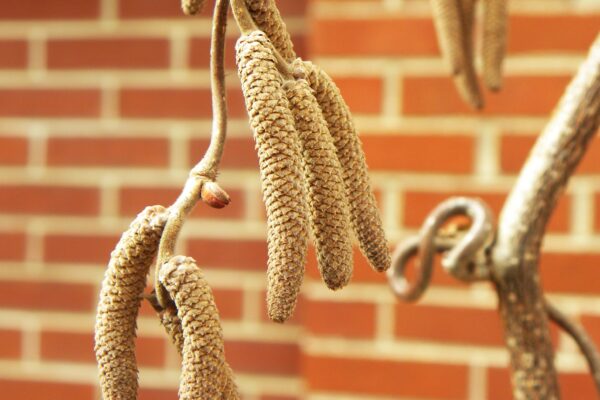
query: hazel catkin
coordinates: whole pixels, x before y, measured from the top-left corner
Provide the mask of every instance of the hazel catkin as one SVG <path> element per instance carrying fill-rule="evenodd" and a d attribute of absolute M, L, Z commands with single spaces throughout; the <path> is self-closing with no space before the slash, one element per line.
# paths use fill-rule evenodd
<path fill-rule="evenodd" d="M 507 0 L 484 0 L 482 50 L 483 72 L 483 77 L 487 87 L 491 90 L 499 90 L 502 85 L 502 65 L 506 50 L 507 32 Z"/>
<path fill-rule="evenodd" d="M 198 268 L 194 259 L 182 256 L 175 256 L 161 266 L 159 273 L 159 280 L 169 294 L 177 309 L 177 318 L 180 322 L 183 335 L 182 364 L 182 373 L 179 394 L 181 400 L 215 399 L 232 400 L 239 399 L 231 371 L 225 359 L 223 336 L 218 311 L 215 304 L 212 292 L 204 278 L 202 271 Z"/>
<path fill-rule="evenodd" d="M 348 107 L 343 99 L 339 90 L 333 81 L 326 73 L 310 62 L 304 62 L 303 64 L 309 84 L 314 91 L 336 148 L 337 155 L 342 168 L 345 188 L 350 207 L 351 222 L 361 250 L 374 269 L 381 272 L 387 270 L 391 263 L 391 259 L 381 220 L 369 179 L 364 153 Z"/>
<path fill-rule="evenodd" d="M 274 47 L 285 60 L 289 62 L 294 60 L 296 56 L 290 36 L 287 30 L 286 25 L 282 18 L 274 0 L 246 0 L 246 4 L 251 15 L 256 24 L 267 36 Z"/>
<path fill-rule="evenodd" d="M 137 366 L 135 352 L 135 344 L 136 320 L 149 269 L 156 254 L 159 242 L 167 217 L 167 211 L 162 206 L 152 206 L 142 211 L 131 224 L 128 230 L 124 232 L 111 256 L 102 285 L 96 318 L 95 337 L 95 351 L 99 369 L 100 386 L 104 400 L 133 400 L 137 398 Z"/>
<path fill-rule="evenodd" d="M 349 281 L 352 275 L 353 265 L 349 210 L 342 177 L 342 169 L 336 154 L 336 150 L 321 111 L 309 85 L 304 79 L 287 82 L 284 86 L 295 120 L 295 127 L 301 143 L 303 163 L 308 195 L 309 214 L 317 255 L 319 269 L 322 277 L 328 287 L 335 290 L 344 287 Z"/>
<path fill-rule="evenodd" d="M 300 145 L 288 101 L 282 88 L 282 79 L 277 68 L 272 46 L 265 33 L 257 30 L 238 39 L 236 47 L 238 71 L 258 155 L 263 195 L 267 216 L 268 266 L 267 274 L 268 278 L 267 300 L 268 314 L 271 319 L 277 322 L 283 322 L 293 313 L 304 274 L 308 235 L 308 216 L 300 153 Z"/>

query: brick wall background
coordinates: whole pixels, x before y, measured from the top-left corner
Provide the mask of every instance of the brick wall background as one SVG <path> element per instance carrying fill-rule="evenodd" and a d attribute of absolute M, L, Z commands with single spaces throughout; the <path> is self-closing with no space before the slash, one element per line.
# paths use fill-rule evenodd
<path fill-rule="evenodd" d="M 188 169 L 203 153 L 211 129 L 208 72 L 208 12 L 201 18 L 182 18 L 176 0 L 4 0 L 0 12 L 0 397 L 30 400 L 99 400 L 92 337 L 94 310 L 105 263 L 121 231 L 145 204 L 171 204 L 185 179 Z M 352 285 L 334 294 L 319 281 L 313 257 L 297 316 L 283 327 L 266 321 L 264 309 L 265 267 L 265 226 L 256 159 L 233 64 L 234 25 L 229 44 L 230 129 L 220 181 L 233 197 L 232 205 L 221 211 L 200 206 L 186 225 L 179 252 L 196 257 L 215 291 L 227 342 L 226 350 L 245 400 L 438 399 L 510 399 L 507 365 L 494 293 L 487 284 L 461 285 L 437 271 L 433 285 L 418 305 L 398 304 L 387 287 L 384 277 L 374 274 L 358 256 Z M 499 95 L 486 93 L 487 107 L 483 113 L 470 112 L 460 101 L 439 57 L 427 0 L 302 1 L 278 1 L 301 54 L 321 64 L 336 80 L 356 116 L 389 238 L 394 243 L 417 230 L 426 214 L 440 201 L 456 193 L 484 197 L 497 212 L 531 146 L 600 27 L 600 3 L 595 0 L 511 0 L 511 32 L 504 90 Z M 585 325 L 600 345 L 600 141 L 596 140 L 555 212 L 544 247 L 542 281 L 554 303 Z M 152 312 L 144 306 L 139 323 L 139 352 L 142 400 L 176 399 L 180 363 Z M 566 399 L 594 399 L 593 383 L 572 340 L 554 329 L 562 388 Z"/>

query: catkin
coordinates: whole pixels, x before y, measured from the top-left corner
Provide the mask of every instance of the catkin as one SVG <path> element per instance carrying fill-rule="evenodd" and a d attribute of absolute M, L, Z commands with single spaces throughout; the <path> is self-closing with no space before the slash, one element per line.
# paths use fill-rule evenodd
<path fill-rule="evenodd" d="M 183 353 L 183 346 L 184 340 L 183 331 L 180 320 L 177 315 L 177 310 L 171 307 L 167 307 L 167 308 L 159 312 L 160 321 L 172 342 L 175 346 L 179 354 L 182 355 Z"/>
<path fill-rule="evenodd" d="M 181 323 L 183 335 L 183 348 L 182 373 L 179 394 L 181 400 L 217 399 L 230 400 L 239 399 L 231 371 L 225 360 L 223 336 L 218 313 L 211 290 L 204 278 L 202 271 L 198 268 L 194 259 L 182 256 L 176 256 L 161 266 L 159 273 L 160 282 L 168 292 L 177 307 L 177 317 Z"/>
<path fill-rule="evenodd" d="M 296 57 L 291 39 L 284 22 L 275 3 L 275 0 L 246 0 L 247 7 L 259 29 L 265 33 L 275 48 L 284 59 L 289 62 L 293 61 Z"/>
<path fill-rule="evenodd" d="M 181 7 L 185 15 L 194 15 L 201 11 L 204 5 L 205 1 L 206 0 L 181 0 Z"/>
<path fill-rule="evenodd" d="M 506 50 L 507 32 L 507 0 L 485 0 L 484 5 L 482 50 L 483 68 L 483 77 L 487 87 L 491 90 L 499 90 L 502 85 L 502 66 Z"/>
<path fill-rule="evenodd" d="M 335 290 L 344 287 L 349 281 L 352 275 L 353 264 L 352 253 L 352 244 L 349 230 L 350 226 L 349 206 L 347 202 L 342 175 L 342 169 L 336 154 L 336 150 L 321 111 L 309 85 L 304 79 L 286 83 L 285 88 L 295 121 L 295 127 L 301 141 L 304 171 L 307 186 L 310 223 L 315 241 L 319 269 L 322 277 L 328 287 Z"/>
<path fill-rule="evenodd" d="M 156 254 L 159 242 L 167 217 L 167 212 L 162 206 L 148 207 L 138 215 L 121 238 L 113 252 L 103 281 L 97 310 L 95 336 L 95 351 L 99 368 L 100 384 L 103 400 L 136 400 L 138 387 L 135 343 L 136 321 L 142 294 L 145 288 L 148 271 Z"/>
<path fill-rule="evenodd" d="M 386 240 L 374 195 L 371 189 L 364 153 L 348 107 L 342 97 L 338 88 L 328 75 L 310 62 L 303 63 L 308 81 L 314 92 L 330 131 L 342 169 L 346 193 L 350 206 L 351 222 L 361 250 L 375 270 L 380 271 L 388 270 L 391 260 Z"/>
<path fill-rule="evenodd" d="M 267 274 L 268 278 L 267 303 L 269 317 L 274 321 L 283 322 L 293 313 L 304 274 L 308 235 L 308 216 L 300 153 L 300 146 L 289 104 L 282 87 L 282 79 L 277 69 L 271 43 L 263 32 L 256 31 L 239 38 L 236 48 L 238 71 L 258 153 L 264 202 L 267 214 L 268 268 Z"/>

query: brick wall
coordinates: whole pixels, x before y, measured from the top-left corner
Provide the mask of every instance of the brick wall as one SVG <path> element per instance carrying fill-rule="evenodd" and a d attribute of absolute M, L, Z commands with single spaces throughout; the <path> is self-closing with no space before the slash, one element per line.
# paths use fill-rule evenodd
<path fill-rule="evenodd" d="M 99 400 L 92 337 L 94 308 L 108 253 L 133 216 L 147 204 L 170 204 L 184 181 L 189 167 L 204 153 L 210 129 L 208 66 L 208 18 L 182 18 L 176 0 L 4 0 L 0 19 L 0 397 L 33 400 Z M 245 400 L 438 399 L 510 399 L 507 365 L 494 293 L 487 284 L 463 286 L 436 270 L 433 286 L 418 305 L 398 304 L 381 276 L 374 274 L 357 254 L 353 283 L 341 292 L 330 293 L 318 279 L 313 255 L 300 307 L 292 321 L 282 326 L 267 322 L 264 309 L 265 271 L 265 227 L 256 160 L 232 60 L 235 29 L 230 29 L 229 55 L 230 129 L 220 180 L 234 199 L 224 211 L 198 207 L 183 232 L 180 252 L 196 257 L 213 286 L 223 321 L 229 359 L 237 375 Z M 454 194 L 480 195 L 498 212 L 531 145 L 600 27 L 600 8 L 596 0 L 514 0 L 511 4 L 511 31 L 505 89 L 498 95 L 486 93 L 488 106 L 483 113 L 471 112 L 460 102 L 440 60 L 426 0 L 280 1 L 300 53 L 311 57 L 334 76 L 357 118 L 388 235 L 394 243 L 417 230 L 426 214 L 440 201 Z M 600 141 L 595 141 L 557 209 L 545 243 L 542 270 L 543 285 L 557 305 L 584 324 L 600 345 Z M 176 399 L 178 360 L 150 309 L 143 307 L 139 327 L 142 400 Z M 572 340 L 554 329 L 562 387 L 566 399 L 593 398 L 593 384 Z"/>

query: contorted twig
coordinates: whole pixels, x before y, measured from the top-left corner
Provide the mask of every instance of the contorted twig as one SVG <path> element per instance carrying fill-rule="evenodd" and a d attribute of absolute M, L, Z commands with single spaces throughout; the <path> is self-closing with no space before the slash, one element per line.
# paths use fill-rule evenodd
<path fill-rule="evenodd" d="M 205 1 L 206 0 L 181 0 L 181 7 L 183 12 L 187 15 L 194 15 L 201 11 L 204 5 Z"/>
<path fill-rule="evenodd" d="M 375 270 L 380 272 L 388 269 L 391 261 L 387 243 L 368 174 L 364 153 L 348 107 L 343 99 L 339 90 L 330 77 L 322 70 L 310 62 L 303 63 L 306 72 L 307 80 L 314 91 L 336 148 L 338 158 L 342 167 L 344 183 L 350 206 L 352 225 L 361 250 Z"/>
<path fill-rule="evenodd" d="M 303 183 L 300 143 L 288 102 L 282 87 L 282 79 L 277 69 L 276 62 L 272 47 L 266 35 L 259 30 L 240 37 L 236 46 L 238 70 L 258 153 L 264 201 L 266 206 L 268 230 L 268 314 L 273 321 L 283 322 L 292 314 L 303 278 L 308 236 L 308 216 L 305 189 Z"/>
<path fill-rule="evenodd" d="M 546 308 L 549 318 L 557 325 L 573 338 L 582 353 L 586 359 L 589 368 L 595 383 L 597 392 L 600 396 L 600 357 L 592 339 L 588 336 L 583 327 L 571 320 L 558 309 L 546 300 Z"/>
<path fill-rule="evenodd" d="M 136 321 L 142 294 L 145 287 L 147 274 L 155 256 L 166 219 L 166 210 L 160 206 L 148 207 L 140 213 L 123 235 L 112 254 L 102 285 L 97 311 L 95 333 L 95 350 L 99 368 L 101 392 L 105 400 L 135 399 L 137 395 L 137 366 L 135 354 L 135 341 Z"/>
<path fill-rule="evenodd" d="M 295 120 L 295 125 L 302 147 L 304 169 L 307 185 L 311 224 L 317 253 L 319 269 L 324 281 L 330 289 L 339 289 L 349 282 L 353 270 L 352 245 L 349 234 L 350 218 L 342 175 L 342 169 L 336 154 L 336 150 L 319 106 L 307 82 L 302 79 L 286 83 L 285 89 Z"/>
<path fill-rule="evenodd" d="M 169 207 L 169 217 L 160 244 L 157 265 L 161 265 L 170 259 L 174 254 L 177 238 L 187 216 L 195 206 L 197 201 L 201 199 L 209 205 L 216 208 L 221 208 L 229 204 L 230 199 L 227 194 L 215 181 L 223 151 L 227 128 L 227 119 L 226 96 L 224 65 L 224 54 L 225 38 L 229 0 L 216 0 L 213 18 L 213 29 L 211 39 L 211 61 L 210 65 L 211 75 L 212 106 L 213 122 L 210 144 L 204 156 L 191 171 L 182 191 L 174 204 Z M 157 301 L 163 309 L 168 306 L 168 297 L 161 286 L 157 285 L 158 279 L 158 267 L 155 276 L 155 289 Z"/>
<path fill-rule="evenodd" d="M 420 298 L 428 286 L 432 275 L 435 252 L 447 251 L 442 260 L 442 264 L 447 271 L 458 279 L 466 281 L 489 279 L 489 266 L 485 250 L 491 243 L 493 239 L 493 216 L 486 204 L 480 200 L 461 197 L 456 197 L 444 201 L 429 214 L 418 237 L 406 241 L 400 244 L 394 252 L 392 268 L 388 272 L 388 277 L 391 288 L 398 297 L 406 301 L 414 301 Z M 439 237 L 440 229 L 450 218 L 459 215 L 465 215 L 470 218 L 471 224 L 467 232 L 452 232 L 456 237 L 443 240 Z M 417 269 L 417 276 L 413 283 L 409 283 L 404 274 L 409 260 L 416 254 L 420 255 Z"/>
<path fill-rule="evenodd" d="M 181 400 L 215 399 L 231 400 L 239 399 L 232 377 L 231 371 L 225 360 L 222 332 L 218 313 L 211 290 L 193 259 L 188 257 L 176 256 L 160 267 L 159 276 L 160 283 L 167 290 L 177 309 L 177 316 L 181 323 L 183 335 L 183 359 L 181 383 L 179 393 Z"/>

